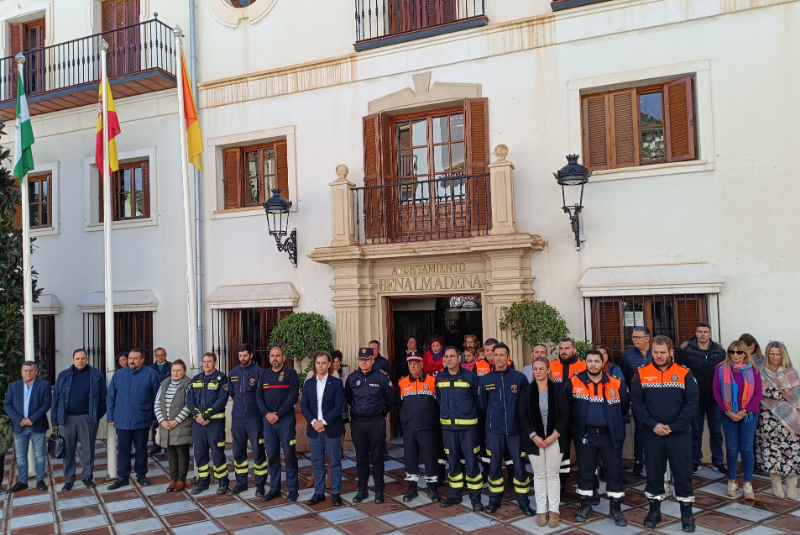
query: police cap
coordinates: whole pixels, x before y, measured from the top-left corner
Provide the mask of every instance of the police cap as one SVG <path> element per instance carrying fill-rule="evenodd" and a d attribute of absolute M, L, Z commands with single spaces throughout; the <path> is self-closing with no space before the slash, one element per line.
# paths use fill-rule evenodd
<path fill-rule="evenodd" d="M 367 347 L 363 347 L 359 349 L 358 358 L 359 359 L 369 359 L 373 357 L 373 351 L 371 348 Z"/>

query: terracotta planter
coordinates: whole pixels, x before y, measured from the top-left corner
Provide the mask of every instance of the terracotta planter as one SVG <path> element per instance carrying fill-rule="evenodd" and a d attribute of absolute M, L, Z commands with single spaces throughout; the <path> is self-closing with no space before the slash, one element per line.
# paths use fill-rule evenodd
<path fill-rule="evenodd" d="M 310 448 L 307 433 L 307 421 L 301 411 L 300 401 L 295 406 L 296 428 L 296 453 L 310 453 Z"/>

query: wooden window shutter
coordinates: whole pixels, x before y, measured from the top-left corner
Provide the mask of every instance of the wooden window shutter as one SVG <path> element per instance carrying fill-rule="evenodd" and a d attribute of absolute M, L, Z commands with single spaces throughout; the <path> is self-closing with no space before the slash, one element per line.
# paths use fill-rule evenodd
<path fill-rule="evenodd" d="M 637 115 L 638 101 L 636 88 L 609 94 L 607 104 L 611 107 L 612 126 L 609 130 L 611 137 L 609 150 L 611 168 L 621 168 L 635 166 L 639 164 L 639 119 Z"/>
<path fill-rule="evenodd" d="M 228 356 L 229 370 L 234 368 L 237 364 L 238 356 L 236 353 L 236 349 L 242 342 L 242 311 L 238 309 L 228 310 L 229 342 L 230 340 Z M 218 355 L 218 357 L 225 358 L 225 355 Z"/>
<path fill-rule="evenodd" d="M 154 352 L 154 331 L 153 312 L 143 312 L 143 331 L 142 335 L 143 345 L 143 355 L 147 364 L 152 364 Z"/>
<path fill-rule="evenodd" d="M 666 154 L 667 162 L 674 162 L 694 159 L 696 154 L 693 103 L 692 78 L 686 77 L 676 81 L 665 84 L 663 89 L 665 117 Z"/>
<path fill-rule="evenodd" d="M 276 163 L 276 182 L 277 188 L 281 189 L 281 196 L 288 201 L 290 197 L 289 185 L 288 166 L 287 141 L 286 140 L 282 140 L 275 143 Z M 272 193 L 271 191 L 265 191 L 265 197 L 267 198 L 271 197 Z"/>
<path fill-rule="evenodd" d="M 15 56 L 17 53 L 24 52 L 25 23 L 10 23 L 9 28 L 10 41 L 9 44 L 10 56 Z"/>
<path fill-rule="evenodd" d="M 593 170 L 603 170 L 609 167 L 607 136 L 608 125 L 605 94 L 583 97 L 582 108 L 582 125 L 583 159 L 586 166 Z"/>
<path fill-rule="evenodd" d="M 395 178 L 395 170 L 392 169 L 394 160 L 392 157 L 393 148 L 392 139 L 394 130 L 392 122 L 387 116 L 381 116 L 380 121 L 380 129 L 382 137 L 381 146 L 381 158 L 383 169 L 382 180 L 381 184 L 392 184 L 396 182 Z M 382 236 L 386 237 L 395 235 L 395 224 L 399 216 L 398 211 L 396 188 L 385 188 L 381 190 L 378 201 L 381 208 L 379 212 L 382 219 L 381 230 Z"/>
<path fill-rule="evenodd" d="M 614 358 L 619 359 L 625 348 L 623 336 L 622 305 L 621 300 L 614 298 L 595 298 L 592 310 L 592 340 L 595 346 L 602 344 L 607 345 L 611 350 Z"/>
<path fill-rule="evenodd" d="M 382 123 L 380 114 L 373 114 L 363 118 L 364 168 L 364 185 L 368 188 L 384 184 L 384 160 L 382 148 Z M 373 239 L 379 237 L 382 233 L 380 194 L 377 189 L 365 189 L 363 203 L 366 238 Z"/>
<path fill-rule="evenodd" d="M 16 195 L 16 199 L 13 204 L 14 208 L 13 222 L 13 226 L 14 230 L 18 231 L 22 231 L 22 204 L 21 206 L 20 188 L 18 183 L 14 183 L 13 190 Z"/>
<path fill-rule="evenodd" d="M 143 161 L 141 165 L 142 169 L 142 177 L 143 199 L 143 217 L 148 218 L 150 217 L 150 186 L 149 165 L 149 161 Z"/>
<path fill-rule="evenodd" d="M 240 208 L 240 154 L 241 152 L 239 148 L 230 148 L 224 150 L 223 161 L 224 159 L 224 189 L 225 209 Z"/>
<path fill-rule="evenodd" d="M 473 99 L 465 99 L 464 105 L 465 113 L 466 153 L 466 175 L 487 175 L 470 179 L 470 185 L 468 193 L 470 206 L 471 220 L 470 224 L 473 230 L 488 230 L 491 219 L 490 212 L 490 188 L 488 175 L 490 159 L 489 122 L 488 98 L 477 98 Z"/>

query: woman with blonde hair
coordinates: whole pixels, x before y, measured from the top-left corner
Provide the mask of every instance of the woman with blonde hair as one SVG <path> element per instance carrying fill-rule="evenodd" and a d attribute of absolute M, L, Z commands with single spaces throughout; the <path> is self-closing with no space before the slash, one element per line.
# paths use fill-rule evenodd
<path fill-rule="evenodd" d="M 192 417 L 186 402 L 187 390 L 191 381 L 186 375 L 186 365 L 182 359 L 176 359 L 171 366 L 171 376 L 162 381 L 155 399 L 155 415 L 160 427 L 158 444 L 167 450 L 170 476 L 170 483 L 165 492 L 181 491 L 185 490 L 190 458 L 189 452 L 192 441 Z"/>
<path fill-rule="evenodd" d="M 761 372 L 763 383 L 763 395 L 757 430 L 755 451 L 759 468 L 770 473 L 775 497 L 797 499 L 797 482 L 800 471 L 800 375 L 793 366 L 785 345 L 779 341 L 770 341 L 765 348 L 766 360 Z M 786 476 L 787 490 L 784 494 L 782 476 Z"/>
<path fill-rule="evenodd" d="M 764 354 L 763 354 L 759 344 L 753 335 L 748 333 L 744 333 L 738 339 L 746 344 L 751 354 L 755 366 L 759 369 L 763 367 L 765 360 Z"/>
<path fill-rule="evenodd" d="M 725 438 L 728 479 L 728 497 L 735 497 L 738 492 L 738 483 L 736 477 L 737 461 L 741 453 L 744 476 L 744 483 L 743 487 L 745 499 L 750 500 L 755 499 L 752 483 L 755 462 L 754 445 L 760 405 L 762 397 L 762 380 L 745 341 L 737 340 L 729 345 L 725 360 L 716 368 L 713 383 L 713 393 L 722 414 L 721 420 Z"/>
<path fill-rule="evenodd" d="M 543 527 L 548 523 L 549 512 L 549 527 L 555 528 L 559 526 L 560 518 L 560 469 L 563 461 L 569 462 L 570 449 L 565 436 L 570 416 L 569 402 L 564 387 L 552 380 L 548 359 L 543 357 L 535 357 L 532 363 L 533 381 L 522 388 L 519 400 L 519 417 L 523 435 L 523 445 L 533 468 L 538 526 Z"/>

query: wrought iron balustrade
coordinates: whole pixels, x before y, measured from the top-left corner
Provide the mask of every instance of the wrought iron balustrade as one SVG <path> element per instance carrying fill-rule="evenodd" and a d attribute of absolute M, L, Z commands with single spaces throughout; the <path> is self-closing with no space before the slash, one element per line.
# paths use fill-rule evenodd
<path fill-rule="evenodd" d="M 371 40 L 380 40 L 387 37 L 407 35 L 428 30 L 431 34 L 446 33 L 447 27 L 471 21 L 477 26 L 486 24 L 484 0 L 355 0 L 356 44 Z"/>
<path fill-rule="evenodd" d="M 26 95 L 32 96 L 99 82 L 101 74 L 99 42 L 101 38 L 108 42 L 107 64 L 109 78 L 116 78 L 156 69 L 175 76 L 176 71 L 173 29 L 156 19 L 46 47 L 25 51 L 24 80 Z M 0 101 L 16 99 L 17 63 L 13 55 L 0 59 Z"/>
<path fill-rule="evenodd" d="M 427 241 L 445 239 L 464 238 L 486 234 L 491 227 L 490 192 L 490 174 L 465 175 L 457 174 L 431 180 L 399 180 L 394 184 L 353 188 L 355 216 L 356 242 L 363 245 L 371 244 Z"/>

